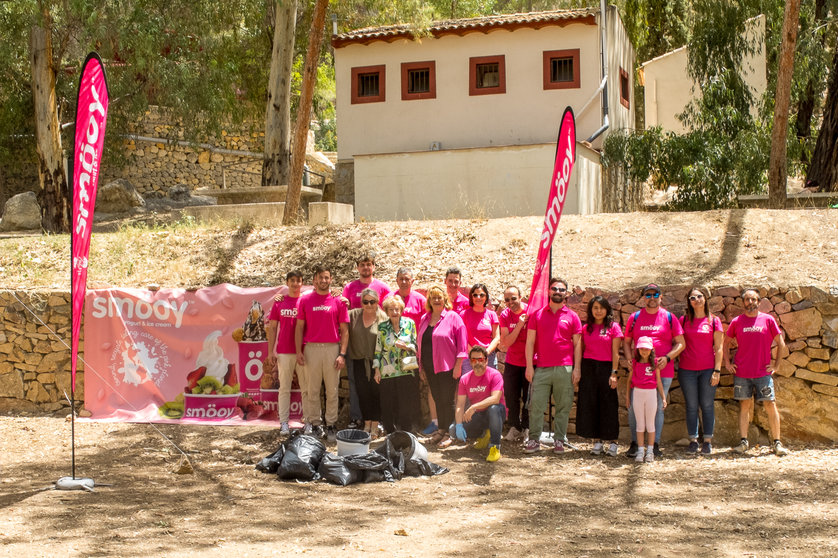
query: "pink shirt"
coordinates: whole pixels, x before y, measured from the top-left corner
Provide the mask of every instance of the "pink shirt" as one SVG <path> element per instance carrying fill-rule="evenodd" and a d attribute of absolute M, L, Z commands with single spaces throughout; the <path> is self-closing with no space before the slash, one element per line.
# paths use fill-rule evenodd
<path fill-rule="evenodd" d="M 684 330 L 685 348 L 679 357 L 679 368 L 694 371 L 715 369 L 714 336 L 716 331 L 723 331 L 721 320 L 717 316 L 713 316 L 712 324 L 706 316 L 691 321 L 686 315 L 680 319 Z"/>
<path fill-rule="evenodd" d="M 513 343 L 508 347 L 505 362 L 517 366 L 526 366 L 525 350 L 526 348 L 526 339 L 527 335 L 526 326 L 521 328 L 517 337 Z M 526 314 L 527 304 L 521 302 L 521 312 L 514 314 L 509 308 L 505 308 L 501 313 L 499 317 L 499 326 L 511 333 L 515 328 L 521 317 Z"/>
<path fill-rule="evenodd" d="M 499 320 L 495 311 L 486 309 L 482 312 L 476 312 L 473 308 L 469 307 L 459 313 L 466 327 L 467 333 L 467 342 L 469 346 L 477 346 L 488 347 L 494 337 L 492 333 L 494 328 L 499 325 Z"/>
<path fill-rule="evenodd" d="M 631 387 L 642 389 L 656 389 L 657 383 L 654 366 L 654 363 L 647 363 L 633 362 L 633 368 L 631 382 Z"/>
<path fill-rule="evenodd" d="M 364 289 L 369 288 L 375 291 L 379 294 L 379 307 L 390 293 L 390 288 L 383 282 L 377 279 L 373 278 L 369 285 L 364 284 L 358 279 L 349 283 L 344 287 L 342 295 L 349 300 L 350 305 L 350 309 L 362 308 L 361 298 L 361 294 Z"/>
<path fill-rule="evenodd" d="M 268 321 L 274 321 L 278 322 L 278 328 L 275 354 L 296 354 L 295 341 L 295 327 L 298 310 L 297 306 L 300 298 L 293 298 L 289 296 L 285 296 L 282 301 L 275 301 L 268 316 Z"/>
<path fill-rule="evenodd" d="M 563 305 L 555 314 L 548 305 L 530 315 L 527 324 L 527 329 L 536 331 L 535 346 L 535 355 L 538 367 L 567 366 L 574 365 L 574 353 L 573 336 L 581 333 L 581 321 L 577 314 L 568 307 Z"/>
<path fill-rule="evenodd" d="M 587 325 L 583 325 L 582 329 L 583 351 L 583 358 L 606 362 L 613 362 L 613 339 L 623 338 L 623 333 L 620 325 L 616 322 L 612 321 L 608 328 L 604 328 L 602 324 L 593 324 L 592 330 L 589 334 Z"/>
<path fill-rule="evenodd" d="M 459 313 L 466 309 L 470 308 L 469 303 L 469 298 L 459 291 L 458 291 L 455 299 L 451 300 L 452 305 L 452 309 L 455 313 Z"/>
<path fill-rule="evenodd" d="M 631 338 L 636 342 L 641 337 L 646 336 L 652 338 L 656 358 L 662 357 L 672 349 L 673 339 L 684 333 L 680 323 L 677 318 L 666 310 L 662 308 L 652 315 L 644 309 L 630 315 L 626 327 L 626 336 Z M 661 378 L 674 378 L 674 363 L 670 360 L 661 371 Z M 636 313 L 638 315 L 636 323 L 634 317 Z"/>
<path fill-rule="evenodd" d="M 420 293 L 412 289 L 408 294 L 406 299 L 403 297 L 405 305 L 403 316 L 412 320 L 418 326 L 422 316 L 427 312 L 426 305 L 426 297 Z M 393 294 L 397 294 L 396 290 Z"/>
<path fill-rule="evenodd" d="M 348 311 L 345 305 L 340 299 L 329 294 L 322 295 L 313 292 L 299 299 L 297 319 L 305 322 L 303 343 L 340 343 L 340 332 L 339 323 L 349 323 Z"/>
<path fill-rule="evenodd" d="M 743 378 L 757 378 L 769 375 L 766 369 L 771 360 L 771 346 L 774 339 L 777 335 L 782 333 L 776 321 L 771 315 L 760 312 L 756 317 L 750 318 L 744 314 L 735 317 L 730 323 L 726 333 L 731 338 L 736 339 L 738 348 L 734 360 L 737 367 L 736 375 Z"/>
<path fill-rule="evenodd" d="M 443 310 L 440 318 L 433 330 L 433 359 L 434 373 L 453 370 L 457 358 L 467 358 L 466 331 L 465 325 L 458 314 L 450 310 Z M 422 361 L 421 354 L 422 337 L 429 325 L 432 314 L 428 312 L 422 318 L 418 327 L 417 346 L 417 359 L 421 366 Z"/>
<path fill-rule="evenodd" d="M 471 405 L 477 404 L 491 396 L 494 391 L 500 391 L 500 404 L 506 406 L 503 384 L 503 376 L 499 371 L 488 366 L 482 376 L 476 376 L 473 371 L 466 372 L 460 379 L 458 389 L 458 396 L 466 395 Z"/>

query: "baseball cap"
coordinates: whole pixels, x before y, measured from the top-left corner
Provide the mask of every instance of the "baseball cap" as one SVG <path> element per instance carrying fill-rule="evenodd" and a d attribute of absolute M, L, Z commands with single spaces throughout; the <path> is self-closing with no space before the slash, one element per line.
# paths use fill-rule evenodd
<path fill-rule="evenodd" d="M 648 349 L 653 350 L 653 339 L 647 336 L 639 337 L 636 347 L 638 349 Z"/>
<path fill-rule="evenodd" d="M 648 291 L 655 291 L 659 293 L 661 292 L 659 286 L 653 283 L 649 283 L 643 290 L 642 293 L 644 294 Z"/>

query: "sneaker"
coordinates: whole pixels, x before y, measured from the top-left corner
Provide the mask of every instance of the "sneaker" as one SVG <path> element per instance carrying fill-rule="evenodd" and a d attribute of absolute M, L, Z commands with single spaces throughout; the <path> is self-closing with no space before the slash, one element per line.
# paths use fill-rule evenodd
<path fill-rule="evenodd" d="M 350 429 L 359 429 L 363 430 L 364 428 L 364 422 L 361 420 L 353 419 L 348 423 L 347 428 Z"/>
<path fill-rule="evenodd" d="M 556 441 L 554 442 L 553 453 L 556 454 L 561 454 L 565 452 L 565 448 L 563 442 L 561 441 Z"/>
<path fill-rule="evenodd" d="M 690 454 L 695 454 L 697 453 L 699 449 L 699 445 L 697 441 L 693 440 L 694 441 L 690 441 L 689 445 L 686 451 Z"/>
<path fill-rule="evenodd" d="M 653 455 L 656 457 L 661 457 L 663 452 L 662 451 L 659 446 L 659 443 L 655 442 L 653 448 Z"/>
<path fill-rule="evenodd" d="M 641 447 L 637 447 L 635 451 L 635 461 L 641 464 L 644 460 L 645 454 L 645 448 Z"/>
<path fill-rule="evenodd" d="M 312 424 L 308 423 L 305 423 L 303 433 L 305 435 L 312 435 L 313 433 L 313 428 Z"/>
<path fill-rule="evenodd" d="M 749 443 L 747 439 L 743 438 L 738 445 L 733 448 L 733 451 L 740 454 L 744 454 L 749 448 Z"/>
<path fill-rule="evenodd" d="M 430 435 L 434 433 L 439 430 L 437 422 L 432 421 L 423 429 L 421 433 L 425 435 Z"/>
<path fill-rule="evenodd" d="M 789 449 L 785 448 L 780 440 L 775 440 L 773 444 L 773 452 L 778 456 L 783 456 L 789 454 Z"/>
<path fill-rule="evenodd" d="M 514 442 L 520 439 L 522 433 L 519 429 L 513 426 L 509 430 L 506 436 L 505 435 L 505 440 L 512 442 Z"/>
<path fill-rule="evenodd" d="M 501 457 L 499 447 L 493 445 L 489 450 L 486 460 L 488 462 L 494 462 L 498 461 Z"/>
<path fill-rule="evenodd" d="M 652 452 L 646 452 L 645 457 L 645 462 L 648 463 L 653 463 L 655 459 L 654 449 Z"/>
<path fill-rule="evenodd" d="M 280 436 L 286 436 L 290 435 L 290 431 L 289 424 L 286 422 L 282 422 L 281 425 L 280 432 Z"/>
<path fill-rule="evenodd" d="M 701 454 L 706 455 L 710 455 L 712 452 L 712 446 L 711 442 L 705 441 L 702 443 L 701 450 Z"/>
<path fill-rule="evenodd" d="M 487 447 L 489 443 L 490 437 L 490 430 L 486 429 L 484 433 L 473 445 L 473 449 L 483 449 Z"/>
<path fill-rule="evenodd" d="M 596 442 L 593 447 L 591 451 L 591 454 L 597 456 L 602 454 L 603 452 L 603 444 L 600 442 Z"/>
<path fill-rule="evenodd" d="M 639 447 L 637 443 L 637 442 L 632 441 L 634 442 L 631 442 L 630 446 L 626 453 L 626 457 L 631 458 L 635 458 L 639 451 Z"/>
<path fill-rule="evenodd" d="M 314 425 L 312 428 L 311 435 L 318 438 L 322 438 L 321 439 L 325 437 L 325 431 L 322 425 Z"/>
<path fill-rule="evenodd" d="M 618 447 L 617 443 L 611 443 L 605 453 L 609 456 L 612 457 L 616 457 L 618 454 Z"/>
<path fill-rule="evenodd" d="M 326 437 L 329 443 L 335 443 L 336 441 L 336 429 L 334 425 L 328 425 L 326 428 Z"/>
<path fill-rule="evenodd" d="M 532 439 L 528 439 L 524 447 L 523 452 L 529 454 L 535 453 L 541 451 L 541 445 L 539 441 Z"/>

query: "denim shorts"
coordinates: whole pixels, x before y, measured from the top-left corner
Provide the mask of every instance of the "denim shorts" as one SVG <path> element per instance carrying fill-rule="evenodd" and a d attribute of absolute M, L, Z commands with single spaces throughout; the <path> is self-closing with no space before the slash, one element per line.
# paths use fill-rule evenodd
<path fill-rule="evenodd" d="M 762 401 L 774 401 L 775 399 L 773 376 L 770 375 L 757 378 L 744 378 L 737 376 L 734 377 L 734 400 L 748 400 L 755 396 L 757 402 Z"/>

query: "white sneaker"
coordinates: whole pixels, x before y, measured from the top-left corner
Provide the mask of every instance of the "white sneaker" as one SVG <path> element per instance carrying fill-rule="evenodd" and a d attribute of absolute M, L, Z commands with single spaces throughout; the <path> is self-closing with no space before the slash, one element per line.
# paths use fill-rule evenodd
<path fill-rule="evenodd" d="M 637 453 L 635 459 L 636 462 L 641 463 L 644 461 L 645 453 L 645 448 L 643 447 L 639 447 L 637 451 Z"/>
<path fill-rule="evenodd" d="M 286 422 L 281 422 L 280 436 L 286 436 L 290 435 L 290 431 L 289 424 Z"/>
<path fill-rule="evenodd" d="M 602 442 L 596 442 L 593 447 L 591 451 L 592 456 L 593 455 L 601 455 L 603 451 L 603 446 Z"/>
<path fill-rule="evenodd" d="M 616 457 L 618 453 L 618 447 L 617 443 L 611 443 L 608 449 L 605 454 L 612 457 Z"/>
<path fill-rule="evenodd" d="M 305 423 L 304 429 L 303 433 L 306 435 L 312 435 L 313 429 L 313 427 L 311 423 Z"/>
<path fill-rule="evenodd" d="M 655 457 L 654 455 L 654 451 L 651 451 L 647 450 L 645 457 L 645 461 L 646 463 L 650 463 L 654 462 Z"/>
<path fill-rule="evenodd" d="M 515 427 L 511 427 L 504 439 L 511 442 L 517 441 L 521 436 L 521 431 Z"/>

